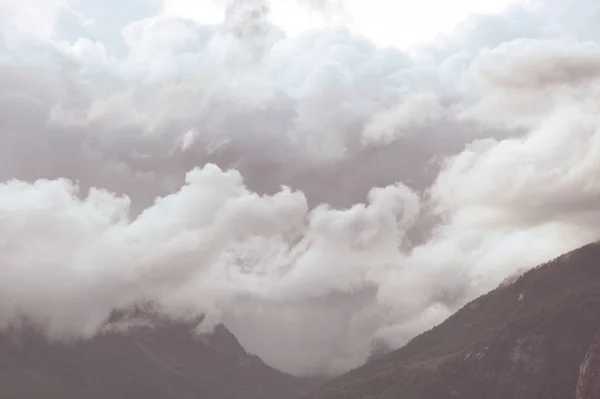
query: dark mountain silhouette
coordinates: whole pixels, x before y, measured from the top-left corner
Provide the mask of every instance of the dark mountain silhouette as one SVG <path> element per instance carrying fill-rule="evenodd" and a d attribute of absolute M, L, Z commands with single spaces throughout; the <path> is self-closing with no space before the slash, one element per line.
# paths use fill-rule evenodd
<path fill-rule="evenodd" d="M 154 327 L 140 326 L 130 328 L 129 333 L 106 332 L 93 339 L 69 344 L 50 343 L 32 329 L 3 335 L 0 339 L 0 399 L 187 399 L 277 399 L 294 398 L 317 386 L 312 381 L 299 379 L 278 371 L 266 365 L 258 357 L 248 354 L 228 330 L 219 325 L 211 336 L 198 336 L 193 330 L 195 324 L 162 320 L 153 320 Z M 124 317 L 115 312 L 113 324 Z"/>
<path fill-rule="evenodd" d="M 311 397 L 315 399 L 439 399 L 450 398 L 473 399 L 600 399 L 600 244 L 590 244 L 538 267 L 470 303 L 442 324 L 415 338 L 404 347 L 350 372 L 326 384 Z"/>

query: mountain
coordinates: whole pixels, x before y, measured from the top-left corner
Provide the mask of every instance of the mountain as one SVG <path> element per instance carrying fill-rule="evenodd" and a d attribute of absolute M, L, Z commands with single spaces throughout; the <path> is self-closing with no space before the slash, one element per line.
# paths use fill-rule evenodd
<path fill-rule="evenodd" d="M 313 395 L 312 399 L 433 399 L 457 398 L 466 399 L 600 399 L 600 244 L 590 244 L 538 267 L 468 304 L 442 324 L 415 338 L 402 348 L 350 372 L 324 385 Z"/>
<path fill-rule="evenodd" d="M 126 334 L 111 330 L 105 332 L 93 339 L 69 344 L 49 343 L 39 334 L 31 330 L 24 332 L 5 334 L 0 337 L 0 398 L 5 399 L 178 399 L 277 399 L 294 398 L 316 387 L 312 381 L 299 379 L 278 371 L 266 365 L 257 357 L 246 353 L 237 340 L 226 328 L 219 326 L 211 336 L 199 336 L 193 332 L 193 324 L 163 320 L 152 327 L 141 325 L 130 328 Z"/>

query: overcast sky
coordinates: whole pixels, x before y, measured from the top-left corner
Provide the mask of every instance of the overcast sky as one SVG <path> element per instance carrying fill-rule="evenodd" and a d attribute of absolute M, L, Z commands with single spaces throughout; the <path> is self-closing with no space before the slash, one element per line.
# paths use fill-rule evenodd
<path fill-rule="evenodd" d="M 246 348 L 273 366 L 298 375 L 343 372 L 364 362 L 377 342 L 395 349 L 516 273 L 599 238 L 600 212 L 600 3 L 593 0 L 486 1 L 240 0 L 221 1 L 145 0 L 0 0 L 0 330 L 34 322 L 52 339 L 88 338 L 101 331 L 112 310 L 150 301 L 171 318 L 207 315 L 199 331 L 223 322 Z"/>

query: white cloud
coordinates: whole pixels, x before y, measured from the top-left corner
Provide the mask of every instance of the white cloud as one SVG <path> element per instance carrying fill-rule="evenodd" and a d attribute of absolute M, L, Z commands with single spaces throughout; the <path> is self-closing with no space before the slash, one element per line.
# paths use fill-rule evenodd
<path fill-rule="evenodd" d="M 27 0 L 20 2 L 16 2 L 8 0 L 0 0 L 0 23 L 5 34 L 9 33 L 19 35 L 28 35 L 43 38 L 53 36 L 55 32 L 55 25 L 58 17 L 61 12 L 66 10 L 69 3 L 68 0 Z"/>

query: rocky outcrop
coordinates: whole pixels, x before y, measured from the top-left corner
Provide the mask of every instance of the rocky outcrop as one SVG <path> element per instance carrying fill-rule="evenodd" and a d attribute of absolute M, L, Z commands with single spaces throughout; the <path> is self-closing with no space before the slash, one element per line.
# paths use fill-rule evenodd
<path fill-rule="evenodd" d="M 576 391 L 576 399 L 600 399 L 600 334 L 597 336 L 587 352 L 581 366 Z"/>
<path fill-rule="evenodd" d="M 515 369 L 524 372 L 528 372 L 534 374 L 540 374 L 546 371 L 550 362 L 549 355 L 548 357 L 549 350 L 546 337 L 544 336 L 531 336 L 533 337 L 520 338 L 509 355 L 509 359 Z"/>

